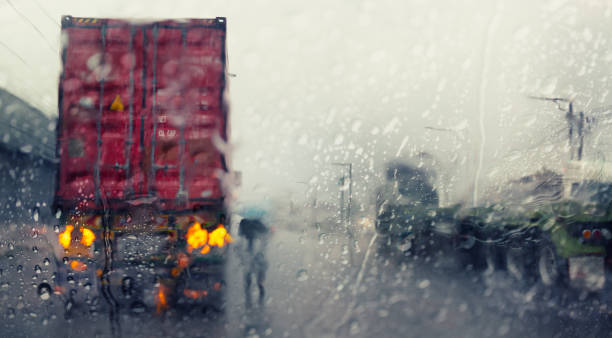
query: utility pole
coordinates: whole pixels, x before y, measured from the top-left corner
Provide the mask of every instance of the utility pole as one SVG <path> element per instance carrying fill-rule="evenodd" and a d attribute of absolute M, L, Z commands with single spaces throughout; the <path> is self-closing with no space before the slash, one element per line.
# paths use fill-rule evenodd
<path fill-rule="evenodd" d="M 342 223 L 345 224 L 346 222 L 345 215 L 345 211 L 344 192 L 345 180 L 345 176 L 342 176 L 339 182 L 339 184 L 342 188 L 340 190 L 340 218 Z"/>
<path fill-rule="evenodd" d="M 568 143 L 570 150 L 570 160 L 574 160 L 575 153 L 578 161 L 582 160 L 583 145 L 584 139 L 584 112 L 579 112 L 579 119 L 577 122 L 574 113 L 573 100 L 557 97 L 543 97 L 531 96 L 528 98 L 539 100 L 550 101 L 556 104 L 559 110 L 566 112 L 565 116 L 568 124 Z M 574 126 L 577 130 L 578 138 L 579 143 L 577 151 L 575 151 L 574 138 Z M 567 103 L 568 106 L 567 110 L 561 107 L 561 103 Z"/>
<path fill-rule="evenodd" d="M 351 212 L 352 202 L 352 163 L 332 163 L 332 165 L 341 166 L 347 169 L 348 173 L 349 186 L 348 189 L 348 203 L 344 202 L 344 189 L 341 190 L 341 194 L 340 199 L 341 199 L 340 206 L 342 220 L 346 222 L 350 225 Z M 346 184 L 347 174 L 344 172 L 340 180 L 340 184 L 343 188 Z"/>
<path fill-rule="evenodd" d="M 348 172 L 349 185 L 348 190 L 348 204 L 345 208 L 344 193 L 346 183 L 345 181 L 347 177 L 346 175 L 346 171 L 343 172 L 343 175 L 340 181 L 342 188 L 341 187 L 340 204 L 340 213 L 341 219 L 345 227 L 349 241 L 348 245 L 349 251 L 350 256 L 349 257 L 351 266 L 353 264 L 354 238 L 351 222 L 352 191 L 352 163 L 332 163 L 332 165 L 344 167 Z"/>
<path fill-rule="evenodd" d="M 584 114 L 581 110 L 580 115 L 580 119 L 578 123 L 579 146 L 578 149 L 578 161 L 582 160 L 583 145 L 584 139 Z"/>

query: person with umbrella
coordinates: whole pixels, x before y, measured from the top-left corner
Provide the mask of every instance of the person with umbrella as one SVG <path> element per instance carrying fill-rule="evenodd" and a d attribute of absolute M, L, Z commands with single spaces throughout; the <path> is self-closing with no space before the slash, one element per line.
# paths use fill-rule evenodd
<path fill-rule="evenodd" d="M 247 245 L 244 262 L 245 262 L 245 295 L 247 308 L 251 306 L 251 288 L 253 277 L 255 277 L 259 290 L 259 301 L 260 305 L 264 305 L 265 295 L 265 289 L 264 285 L 268 263 L 265 257 L 265 252 L 268 236 L 270 231 L 264 222 L 266 213 L 263 209 L 255 208 L 250 208 L 242 212 L 243 218 L 239 224 L 239 235 L 247 240 Z"/>

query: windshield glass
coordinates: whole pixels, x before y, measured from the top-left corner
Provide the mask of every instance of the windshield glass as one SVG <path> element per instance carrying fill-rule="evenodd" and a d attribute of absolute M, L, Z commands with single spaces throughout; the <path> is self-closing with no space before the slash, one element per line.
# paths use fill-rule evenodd
<path fill-rule="evenodd" d="M 203 336 L 251 337 L 484 336 L 606 336 L 610 329 L 612 265 L 611 132 L 612 3 L 604 0 L 488 1 L 274 1 L 76 1 L 5 0 L 0 5 L 0 209 L 0 336 L 98 336 L 102 337 Z"/>

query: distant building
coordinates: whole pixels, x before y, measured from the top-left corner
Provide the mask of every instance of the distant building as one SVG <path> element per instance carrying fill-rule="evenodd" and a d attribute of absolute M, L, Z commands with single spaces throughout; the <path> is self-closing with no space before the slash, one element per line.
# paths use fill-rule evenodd
<path fill-rule="evenodd" d="M 55 148 L 56 139 L 55 132 L 56 121 L 48 117 L 24 101 L 5 90 L 0 88 L 0 219 L 2 223 L 30 223 L 33 213 L 37 212 L 42 217 L 49 216 L 49 207 L 53 200 L 56 171 Z"/>

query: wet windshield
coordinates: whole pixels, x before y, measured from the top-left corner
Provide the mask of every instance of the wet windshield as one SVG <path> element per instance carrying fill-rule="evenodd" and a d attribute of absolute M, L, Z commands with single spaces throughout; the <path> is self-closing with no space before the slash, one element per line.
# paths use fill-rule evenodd
<path fill-rule="evenodd" d="M 384 1 L 292 2 L 154 1 L 56 2 L 4 0 L 0 4 L 0 193 L 0 336 L 195 337 L 341 337 L 608 336 L 612 309 L 612 168 L 610 158 L 612 6 L 608 1 Z"/>

